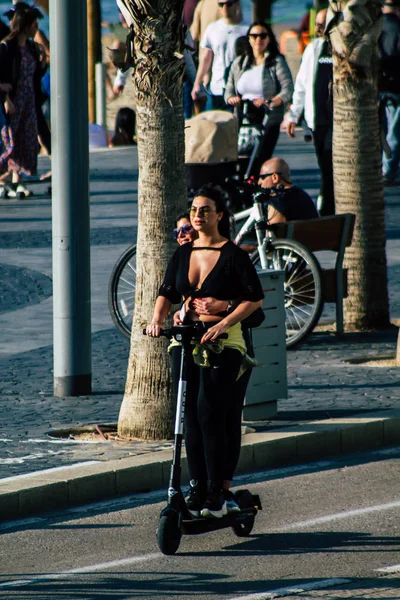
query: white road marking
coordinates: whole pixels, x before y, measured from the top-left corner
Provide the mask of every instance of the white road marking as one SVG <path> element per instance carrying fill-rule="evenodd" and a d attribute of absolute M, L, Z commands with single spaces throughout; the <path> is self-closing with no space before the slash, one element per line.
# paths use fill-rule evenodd
<path fill-rule="evenodd" d="M 309 520 L 297 522 L 287 525 L 279 529 L 279 531 L 285 531 L 291 529 L 296 529 L 310 527 L 318 524 L 327 523 L 336 520 L 349 518 L 366 514 L 400 507 L 400 500 L 384 504 L 377 505 L 338 513 L 324 516 Z"/>
<path fill-rule="evenodd" d="M 347 579 L 325 579 L 327 580 L 316 581 L 288 587 L 279 588 L 266 592 L 261 592 L 248 595 L 231 598 L 228 600 L 271 600 L 276 598 L 280 598 L 291 595 L 303 593 L 309 591 L 323 589 L 345 584 L 350 583 L 351 580 Z"/>
<path fill-rule="evenodd" d="M 55 573 L 44 574 L 31 577 L 28 579 L 23 579 L 5 582 L 0 584 L 0 588 L 19 587 L 43 581 L 54 580 L 66 578 L 72 575 L 78 575 L 111 569 L 148 561 L 162 557 L 161 553 L 154 553 L 141 556 L 136 556 L 104 563 L 101 563 L 88 566 Z"/>
<path fill-rule="evenodd" d="M 400 572 L 400 564 L 396 565 L 395 565 L 382 568 L 376 569 L 376 572 L 387 573 L 396 573 Z"/>

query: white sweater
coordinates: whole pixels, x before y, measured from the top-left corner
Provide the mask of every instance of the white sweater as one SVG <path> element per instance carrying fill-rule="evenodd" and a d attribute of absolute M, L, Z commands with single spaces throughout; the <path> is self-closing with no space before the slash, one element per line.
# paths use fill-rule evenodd
<path fill-rule="evenodd" d="M 315 80 L 318 64 L 318 60 L 323 48 L 324 38 L 316 38 L 307 46 L 303 54 L 298 74 L 296 79 L 293 96 L 293 101 L 289 113 L 289 121 L 298 123 L 304 110 L 304 117 L 307 124 L 311 130 L 315 130 L 315 119 L 314 90 Z"/>

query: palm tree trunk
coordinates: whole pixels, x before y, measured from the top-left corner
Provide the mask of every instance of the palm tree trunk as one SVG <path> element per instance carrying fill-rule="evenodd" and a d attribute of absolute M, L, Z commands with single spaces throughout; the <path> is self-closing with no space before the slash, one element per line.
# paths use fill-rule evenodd
<path fill-rule="evenodd" d="M 342 12 L 335 14 L 328 27 L 334 62 L 334 124 L 333 147 L 334 185 L 337 213 L 346 212 L 356 213 L 356 225 L 352 245 L 346 252 L 345 266 L 348 270 L 349 295 L 345 303 L 345 330 L 360 330 L 384 328 L 389 326 L 389 313 L 385 241 L 384 203 L 378 113 L 377 70 L 377 41 L 380 30 L 380 0 L 348 0 L 341 3 Z M 337 9 L 338 4 L 331 0 L 332 9 Z"/>
<path fill-rule="evenodd" d="M 182 27 L 183 0 L 176 1 L 160 0 L 149 3 L 139 0 L 123 0 L 120 4 L 127 9 L 134 28 L 134 68 L 133 77 L 137 118 L 137 130 L 139 165 L 139 215 L 137 249 L 137 284 L 128 371 L 124 398 L 121 406 L 118 425 L 118 434 L 124 438 L 163 439 L 170 437 L 173 431 L 173 408 L 172 387 L 165 338 L 154 340 L 142 335 L 142 328 L 151 320 L 154 304 L 170 257 L 175 248 L 171 235 L 175 217 L 186 205 L 186 183 L 184 175 L 184 125 L 182 91 L 184 64 L 182 53 L 183 40 Z"/>

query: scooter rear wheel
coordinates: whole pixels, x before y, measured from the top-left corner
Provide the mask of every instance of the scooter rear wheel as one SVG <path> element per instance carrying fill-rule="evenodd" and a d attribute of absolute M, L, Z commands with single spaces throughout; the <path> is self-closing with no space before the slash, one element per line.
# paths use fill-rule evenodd
<path fill-rule="evenodd" d="M 160 519 L 157 531 L 157 540 L 160 551 L 166 555 L 171 555 L 175 554 L 179 547 L 182 535 L 181 529 L 179 525 L 179 513 L 173 514 L 171 513 L 167 515 L 161 516 Z"/>
<path fill-rule="evenodd" d="M 255 515 L 251 515 L 244 519 L 237 522 L 232 525 L 232 529 L 235 534 L 239 537 L 245 537 L 249 536 L 253 528 L 255 520 Z M 234 494 L 235 500 L 238 505 L 242 510 L 248 508 L 255 506 L 254 505 L 253 497 L 250 491 L 246 489 L 242 489 L 244 490 L 239 490 Z"/>

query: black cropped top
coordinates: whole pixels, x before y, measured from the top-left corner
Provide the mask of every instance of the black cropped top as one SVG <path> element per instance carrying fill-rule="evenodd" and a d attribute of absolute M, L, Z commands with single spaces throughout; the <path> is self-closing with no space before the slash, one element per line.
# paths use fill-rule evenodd
<path fill-rule="evenodd" d="M 230 241 L 228 241 L 219 249 L 220 255 L 215 265 L 203 282 L 202 286 L 197 289 L 191 285 L 188 278 L 190 257 L 192 250 L 192 243 L 188 243 L 178 248 L 171 259 L 166 272 L 164 280 L 159 290 L 159 295 L 165 297 L 173 304 L 179 303 L 182 299 L 211 297 L 221 300 L 233 300 L 238 298 L 249 301 L 255 302 L 264 298 L 260 281 L 247 253 Z"/>

